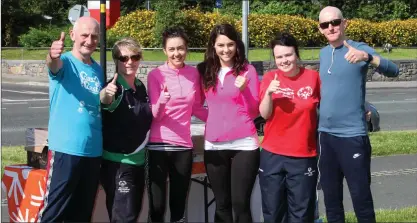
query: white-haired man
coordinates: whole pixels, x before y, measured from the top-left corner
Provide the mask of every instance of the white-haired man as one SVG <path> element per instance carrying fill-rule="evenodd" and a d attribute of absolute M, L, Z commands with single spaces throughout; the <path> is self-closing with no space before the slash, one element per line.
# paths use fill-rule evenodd
<path fill-rule="evenodd" d="M 91 57 L 99 42 L 99 26 L 96 20 L 90 17 L 80 17 L 69 34 L 73 42 L 73 47 L 71 51 L 64 53 L 64 45 L 65 33 L 61 33 L 60 39 L 53 42 L 46 59 L 49 74 L 50 86 L 50 111 L 48 131 L 49 148 L 45 197 L 39 215 L 39 222 L 90 222 L 98 186 L 100 166 L 102 151 L 102 124 L 99 94 L 104 82 L 102 69 Z"/>

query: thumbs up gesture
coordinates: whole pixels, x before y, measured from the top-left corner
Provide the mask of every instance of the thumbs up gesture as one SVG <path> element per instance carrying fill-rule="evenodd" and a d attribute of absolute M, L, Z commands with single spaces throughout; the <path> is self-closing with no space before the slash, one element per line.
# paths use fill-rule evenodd
<path fill-rule="evenodd" d="M 363 61 L 367 61 L 368 57 L 368 54 L 364 51 L 359 50 L 355 48 L 348 44 L 346 40 L 344 42 L 344 46 L 348 48 L 348 52 L 345 55 L 345 59 L 350 63 L 357 63 Z"/>
<path fill-rule="evenodd" d="M 277 74 L 276 75 L 275 73 L 274 78 L 270 83 L 267 89 L 267 92 L 270 96 L 272 93 L 276 93 L 278 90 L 280 85 L 280 81 L 278 81 Z"/>
<path fill-rule="evenodd" d="M 114 97 L 117 91 L 116 81 L 118 77 L 118 75 L 116 72 L 113 79 L 106 87 L 105 90 L 105 96 L 109 99 Z"/>
<path fill-rule="evenodd" d="M 60 58 L 60 57 L 64 50 L 64 44 L 65 36 L 65 32 L 61 32 L 61 36 L 60 36 L 59 40 L 54 41 L 51 46 L 49 54 L 50 54 L 50 58 L 53 60 Z"/>
<path fill-rule="evenodd" d="M 244 75 L 240 76 L 240 75 L 236 77 L 235 84 L 236 87 L 240 89 L 240 91 L 242 91 L 246 88 L 247 84 L 247 77 L 246 79 L 247 71 Z"/>
<path fill-rule="evenodd" d="M 169 94 L 168 89 L 166 83 L 165 83 L 161 86 L 162 90 L 160 95 L 160 99 L 159 99 L 161 104 L 165 104 L 169 101 L 170 97 L 170 92 Z"/>

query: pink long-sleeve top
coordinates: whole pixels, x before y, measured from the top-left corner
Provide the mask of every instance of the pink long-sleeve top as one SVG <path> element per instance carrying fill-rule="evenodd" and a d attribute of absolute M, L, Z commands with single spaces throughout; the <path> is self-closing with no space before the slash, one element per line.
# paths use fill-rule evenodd
<path fill-rule="evenodd" d="M 259 90 L 260 82 L 255 69 L 252 65 L 248 64 L 245 68 L 239 75 L 247 77 L 247 87 L 242 92 L 235 85 L 236 78 L 233 74 L 233 70 L 229 71 L 224 78 L 223 85 L 219 80 L 214 91 L 211 89 L 204 92 L 209 110 L 205 132 L 205 140 L 212 142 L 224 142 L 244 138 L 256 134 L 256 128 L 253 121 L 259 114 Z"/>
<path fill-rule="evenodd" d="M 203 106 L 204 100 L 204 95 L 202 91 L 200 76 L 196 68 L 186 65 L 182 68 L 178 69 L 173 69 L 166 63 L 150 71 L 148 75 L 147 86 L 148 84 L 148 92 L 151 104 L 154 119 L 151 126 L 149 142 L 160 143 L 166 143 L 192 148 L 193 144 L 191 138 L 191 116 L 193 115 L 203 121 L 207 120 L 208 110 Z M 170 99 L 165 103 L 163 97 L 163 90 L 165 84 L 170 95 Z"/>

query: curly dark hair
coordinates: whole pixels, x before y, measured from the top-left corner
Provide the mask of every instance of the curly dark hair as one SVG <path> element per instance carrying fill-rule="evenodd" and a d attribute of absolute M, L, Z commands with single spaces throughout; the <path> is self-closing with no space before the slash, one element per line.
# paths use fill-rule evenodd
<path fill-rule="evenodd" d="M 215 50 L 215 44 L 216 40 L 219 35 L 225 35 L 236 43 L 236 53 L 234 57 L 234 61 L 232 69 L 235 76 L 236 76 L 245 69 L 245 67 L 248 62 L 245 55 L 244 44 L 235 28 L 229 24 L 219 24 L 214 27 L 210 35 L 209 40 L 205 54 L 204 61 L 196 66 L 202 76 L 203 85 L 205 90 L 207 91 L 212 88 L 214 90 L 217 84 L 217 74 L 219 71 L 221 66 L 220 64 L 220 60 Z"/>

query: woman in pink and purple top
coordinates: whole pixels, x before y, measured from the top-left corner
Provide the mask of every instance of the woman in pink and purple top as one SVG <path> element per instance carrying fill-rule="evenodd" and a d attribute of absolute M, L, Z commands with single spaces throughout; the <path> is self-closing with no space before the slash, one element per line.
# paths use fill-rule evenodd
<path fill-rule="evenodd" d="M 197 66 L 203 77 L 203 84 L 209 112 L 205 132 L 205 164 L 207 173 L 216 202 L 215 222 L 252 222 L 250 206 L 251 195 L 259 166 L 259 145 L 257 132 L 253 121 L 259 114 L 259 87 L 260 83 L 255 68 L 247 62 L 244 50 L 244 45 L 234 27 L 228 24 L 222 24 L 214 27 L 210 35 L 204 62 Z"/>
<path fill-rule="evenodd" d="M 191 132 L 190 128 L 192 114 L 203 121 L 207 120 L 207 109 L 203 108 L 204 97 L 201 86 L 200 76 L 196 68 L 189 66 L 184 63 L 187 53 L 187 47 L 188 39 L 185 33 L 181 29 L 173 28 L 169 28 L 163 32 L 163 50 L 167 57 L 167 62 L 150 72 L 148 76 L 148 90 L 154 119 L 151 126 L 148 148 L 148 187 L 150 207 L 150 222 L 164 222 L 164 218 L 166 199 L 166 188 L 167 176 L 169 177 L 170 197 L 169 195 L 170 213 L 170 222 L 177 222 L 184 220 L 184 213 L 191 175 L 192 165 L 192 152 L 193 144 L 191 138 Z"/>

